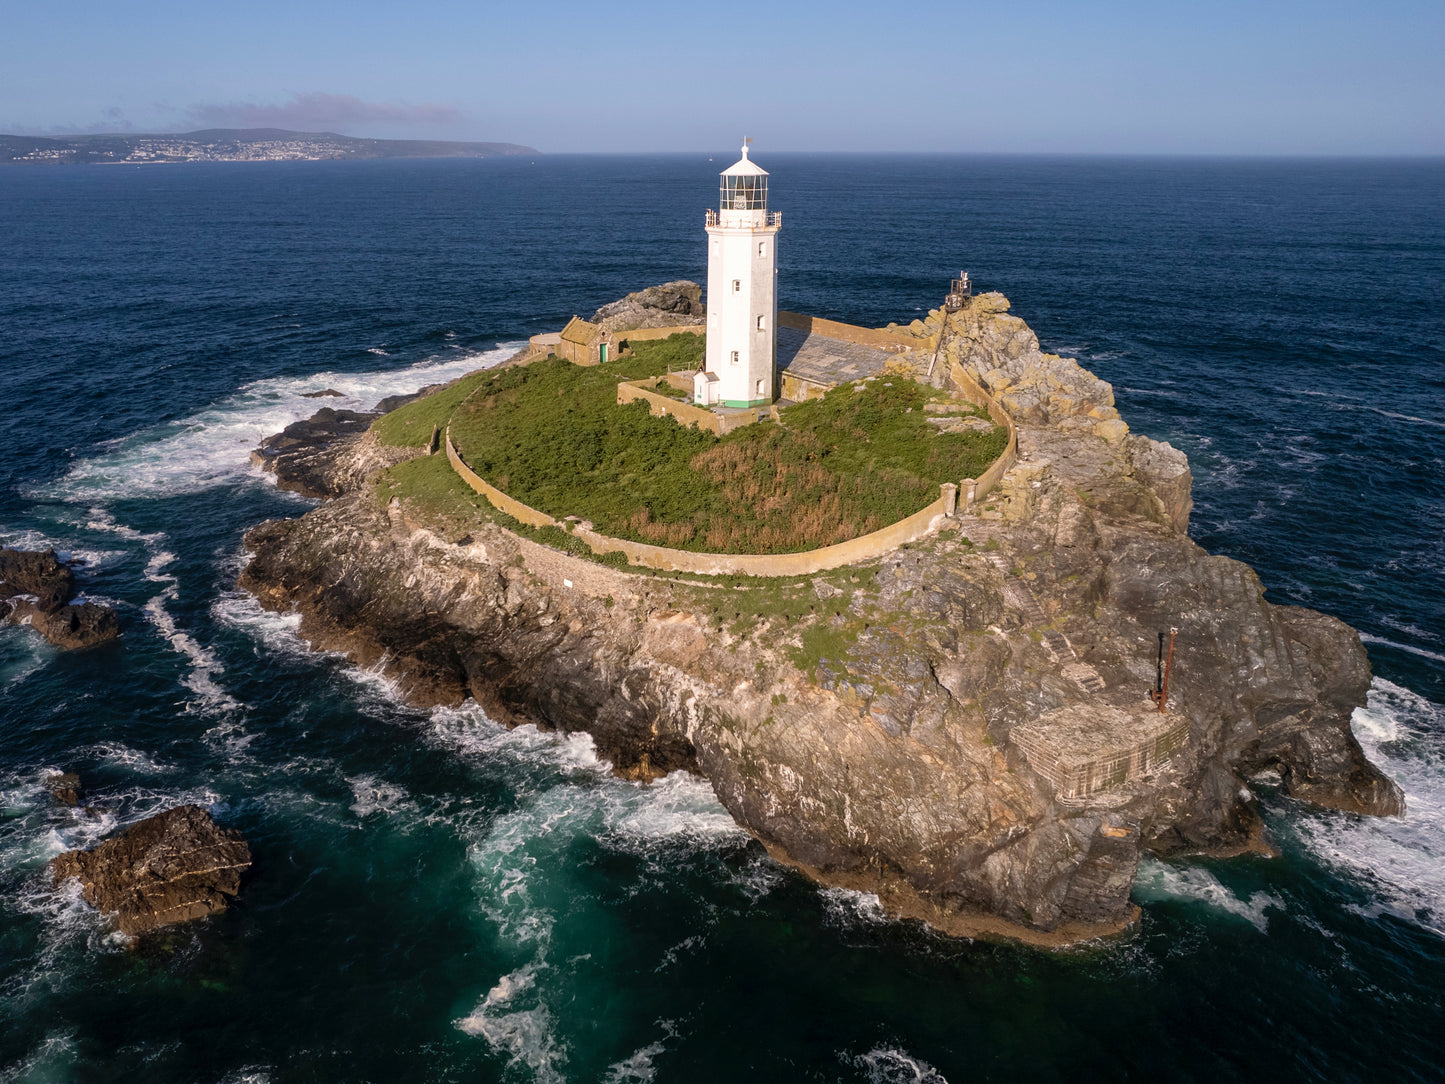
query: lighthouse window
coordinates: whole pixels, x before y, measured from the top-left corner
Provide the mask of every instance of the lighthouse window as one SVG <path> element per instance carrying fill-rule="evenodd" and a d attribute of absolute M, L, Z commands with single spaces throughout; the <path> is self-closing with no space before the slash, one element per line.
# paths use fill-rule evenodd
<path fill-rule="evenodd" d="M 759 315 L 756 320 L 756 326 L 758 330 L 765 330 L 765 316 Z"/>
<path fill-rule="evenodd" d="M 732 280 L 732 288 L 734 293 L 741 293 L 741 284 L 740 280 Z"/>
<path fill-rule="evenodd" d="M 766 242 L 759 242 L 758 247 L 758 256 L 762 257 L 766 256 Z"/>
<path fill-rule="evenodd" d="M 767 205 L 767 186 L 765 177 L 752 175 L 728 175 L 721 178 L 720 191 L 720 205 L 723 210 L 764 210 Z"/>
<path fill-rule="evenodd" d="M 730 359 L 730 363 L 735 366 L 740 364 L 739 351 L 735 350 L 731 352 Z"/>

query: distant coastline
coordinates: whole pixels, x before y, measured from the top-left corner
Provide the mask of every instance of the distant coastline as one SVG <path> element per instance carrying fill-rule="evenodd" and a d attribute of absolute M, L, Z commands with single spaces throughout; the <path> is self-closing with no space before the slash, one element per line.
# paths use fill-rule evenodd
<path fill-rule="evenodd" d="M 34 165 L 57 164 L 143 164 L 189 162 L 300 161 L 394 158 L 479 158 L 539 154 L 535 148 L 511 143 L 422 140 L 389 140 L 352 137 L 330 132 L 298 132 L 281 129 L 212 129 L 176 134 L 111 133 L 65 137 L 46 137 L 0 134 L 0 164 Z"/>

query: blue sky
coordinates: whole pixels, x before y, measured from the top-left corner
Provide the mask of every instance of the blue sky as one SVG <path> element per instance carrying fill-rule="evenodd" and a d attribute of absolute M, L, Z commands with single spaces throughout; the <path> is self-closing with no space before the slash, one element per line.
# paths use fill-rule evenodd
<path fill-rule="evenodd" d="M 505 140 L 552 152 L 711 151 L 734 146 L 744 132 L 772 150 L 1245 154 L 1445 154 L 1445 2 L 1096 3 L 758 2 L 691 3 L 459 2 L 440 0 L 219 4 L 51 0 L 5 7 L 0 75 L 0 132 L 59 133 L 120 129 L 178 131 L 207 126 L 274 126 L 386 137 Z"/>

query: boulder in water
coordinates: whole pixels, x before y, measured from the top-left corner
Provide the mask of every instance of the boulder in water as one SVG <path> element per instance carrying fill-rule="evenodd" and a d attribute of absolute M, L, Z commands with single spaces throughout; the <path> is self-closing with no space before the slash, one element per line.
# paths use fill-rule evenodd
<path fill-rule="evenodd" d="M 51 861 L 56 884 L 73 877 L 80 880 L 85 901 L 99 910 L 114 915 L 116 928 L 129 936 L 222 911 L 238 893 L 242 875 L 251 863 L 251 853 L 239 833 L 218 827 L 207 812 L 194 805 L 182 805 L 147 819 L 89 850 L 66 852 Z"/>
<path fill-rule="evenodd" d="M 111 608 L 91 602 L 71 603 L 75 590 L 75 576 L 71 567 L 59 559 L 53 550 L 34 552 L 0 548 L 0 623 L 29 624 L 54 645 L 66 648 L 90 647 L 116 638 L 120 631 L 118 622 Z"/>

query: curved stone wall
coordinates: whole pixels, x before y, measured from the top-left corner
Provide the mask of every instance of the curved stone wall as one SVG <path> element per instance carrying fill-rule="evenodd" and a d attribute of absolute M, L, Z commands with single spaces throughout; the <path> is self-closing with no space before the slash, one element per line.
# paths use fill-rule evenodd
<path fill-rule="evenodd" d="M 991 419 L 1009 433 L 1005 450 L 978 479 L 963 479 L 962 488 L 944 482 L 940 498 L 919 512 L 882 529 L 842 543 L 805 552 L 773 555 L 698 553 L 613 538 L 577 525 L 570 532 L 599 555 L 621 551 L 632 565 L 663 571 L 679 571 L 709 575 L 791 576 L 812 574 L 882 556 L 901 546 L 931 534 L 943 519 L 954 513 L 956 494 L 959 510 L 964 512 L 993 489 L 1017 460 L 1017 428 L 1003 407 L 955 362 L 949 375 L 965 399 L 985 408 Z M 556 526 L 567 530 L 567 525 L 510 497 L 484 480 L 468 467 L 450 440 L 449 426 L 444 441 L 448 461 L 459 476 L 498 510 L 533 527 Z"/>

